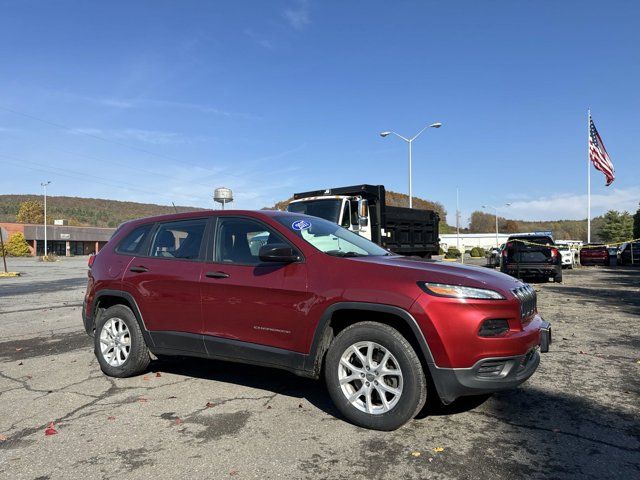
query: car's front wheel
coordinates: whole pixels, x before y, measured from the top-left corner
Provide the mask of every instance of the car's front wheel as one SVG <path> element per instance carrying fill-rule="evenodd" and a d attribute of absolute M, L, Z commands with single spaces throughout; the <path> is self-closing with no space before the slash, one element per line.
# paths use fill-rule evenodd
<path fill-rule="evenodd" d="M 350 421 L 362 427 L 380 430 L 395 430 L 416 416 L 425 403 L 427 392 L 426 378 L 419 358 L 409 342 L 396 330 L 384 324 L 373 322 L 361 322 L 348 327 L 337 335 L 331 345 L 327 354 L 325 368 L 325 378 L 329 393 L 338 410 Z"/>
<path fill-rule="evenodd" d="M 150 355 L 137 321 L 131 309 L 124 305 L 115 305 L 103 312 L 97 323 L 94 338 L 94 350 L 102 371 L 106 374 L 113 377 L 127 377 L 136 375 L 145 372 L 150 362 Z"/>

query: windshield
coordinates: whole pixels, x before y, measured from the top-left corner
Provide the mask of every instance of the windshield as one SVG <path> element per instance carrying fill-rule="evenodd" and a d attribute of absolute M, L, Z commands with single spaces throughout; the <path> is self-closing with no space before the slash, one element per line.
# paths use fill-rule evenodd
<path fill-rule="evenodd" d="M 319 218 L 307 216 L 280 215 L 273 218 L 296 235 L 317 249 L 329 255 L 344 257 L 375 256 L 392 255 L 386 250 L 364 238 L 329 221 Z"/>
<path fill-rule="evenodd" d="M 287 210 L 294 213 L 309 215 L 322 218 L 336 223 L 338 222 L 342 200 L 340 199 L 320 199 L 298 202 L 293 202 L 288 205 Z"/>

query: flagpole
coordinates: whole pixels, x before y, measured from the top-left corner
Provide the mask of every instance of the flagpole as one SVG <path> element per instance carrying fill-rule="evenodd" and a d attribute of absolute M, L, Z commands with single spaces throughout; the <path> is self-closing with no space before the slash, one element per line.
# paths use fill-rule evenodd
<path fill-rule="evenodd" d="M 590 178 L 591 166 L 589 142 L 590 136 L 590 123 L 591 117 L 590 108 L 588 108 L 588 131 L 587 144 L 588 148 L 587 161 L 587 192 L 588 200 L 587 237 L 587 243 L 591 243 L 591 185 Z"/>

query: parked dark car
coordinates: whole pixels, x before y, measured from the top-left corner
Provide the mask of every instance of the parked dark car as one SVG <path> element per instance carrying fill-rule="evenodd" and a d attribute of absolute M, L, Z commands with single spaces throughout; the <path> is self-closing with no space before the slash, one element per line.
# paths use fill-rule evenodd
<path fill-rule="evenodd" d="M 609 266 L 610 256 L 609 251 L 606 245 L 596 244 L 585 244 L 580 251 L 580 263 L 584 266 L 593 266 L 597 265 L 604 266 Z"/>
<path fill-rule="evenodd" d="M 619 257 L 619 263 L 622 265 L 640 265 L 640 241 L 631 243 L 627 243 L 621 246 Z"/>
<path fill-rule="evenodd" d="M 330 395 L 340 413 L 359 426 L 383 430 L 394 430 L 415 416 L 425 404 L 429 382 L 442 402 L 449 403 L 461 396 L 483 394 L 515 387 L 531 377 L 552 340 L 550 327 L 537 312 L 536 292 L 528 285 L 506 275 L 479 267 L 463 266 L 392 254 L 374 243 L 327 220 L 300 214 L 270 211 L 201 211 L 135 220 L 122 225 L 103 249 L 91 259 L 83 311 L 84 329 L 94 337 L 94 351 L 103 372 L 109 376 L 124 377 L 140 374 L 149 367 L 151 352 L 157 356 L 191 356 L 235 361 L 285 369 L 301 376 L 319 378 L 322 372 Z"/>
<path fill-rule="evenodd" d="M 519 234 L 511 235 L 508 239 L 502 252 L 501 265 L 501 271 L 517 278 L 534 278 L 547 280 L 551 279 L 555 282 L 562 282 L 562 257 L 552 237 L 550 232 L 536 232 L 538 233 Z"/>

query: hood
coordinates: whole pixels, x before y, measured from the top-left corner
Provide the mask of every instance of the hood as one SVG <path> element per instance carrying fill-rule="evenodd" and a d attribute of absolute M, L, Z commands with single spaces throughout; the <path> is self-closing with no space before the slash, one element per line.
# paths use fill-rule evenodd
<path fill-rule="evenodd" d="M 416 282 L 421 281 L 460 285 L 497 290 L 504 294 L 524 284 L 520 281 L 510 276 L 486 267 L 465 265 L 434 260 L 429 260 L 416 257 L 390 256 L 370 256 L 354 258 L 353 260 L 379 266 L 384 269 L 402 269 L 404 274 L 413 277 Z"/>

